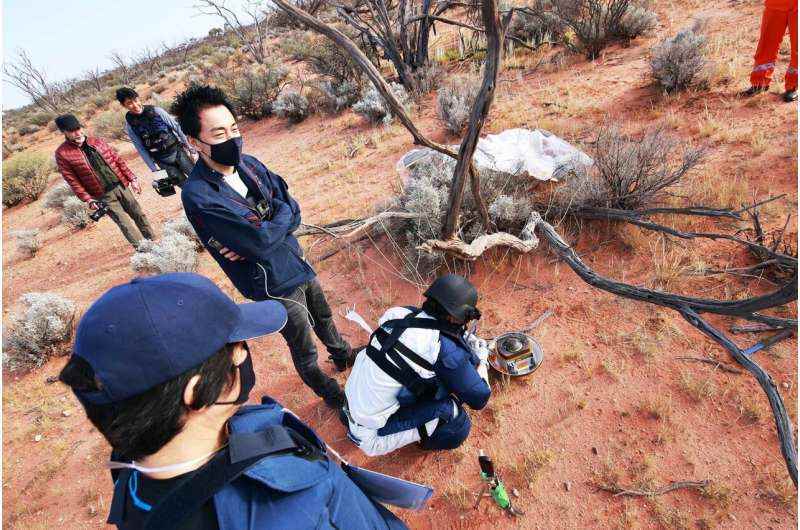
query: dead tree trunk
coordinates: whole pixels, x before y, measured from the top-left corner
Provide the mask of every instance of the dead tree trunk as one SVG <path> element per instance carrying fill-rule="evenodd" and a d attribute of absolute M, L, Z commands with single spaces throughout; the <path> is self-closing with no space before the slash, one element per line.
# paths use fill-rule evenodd
<path fill-rule="evenodd" d="M 464 178 L 468 170 L 471 177 L 472 191 L 487 232 L 491 224 L 488 215 L 488 210 L 480 193 L 480 183 L 478 174 L 472 162 L 472 158 L 479 134 L 487 115 L 493 98 L 502 50 L 502 27 L 494 0 L 490 0 L 484 7 L 484 20 L 487 24 L 487 32 L 490 50 L 488 54 L 483 84 L 472 112 L 466 137 L 458 153 L 429 139 L 419 131 L 378 70 L 356 44 L 340 31 L 312 16 L 285 0 L 273 0 L 276 5 L 308 26 L 327 37 L 346 52 L 354 62 L 372 82 L 393 113 L 411 134 L 416 145 L 422 145 L 458 160 L 454 180 L 461 171 L 457 206 L 450 205 L 447 216 L 457 218 L 463 194 Z M 468 153 L 467 161 L 463 162 L 464 158 Z"/>
<path fill-rule="evenodd" d="M 442 235 L 443 240 L 450 239 L 455 234 L 462 202 L 466 175 L 470 173 L 473 185 L 472 191 L 478 203 L 484 225 L 488 232 L 491 224 L 484 204 L 480 199 L 480 187 L 477 172 L 472 160 L 480 134 L 493 101 L 498 75 L 502 59 L 503 39 L 504 29 L 501 25 L 495 0 L 482 0 L 481 11 L 487 39 L 487 54 L 484 66 L 484 78 L 472 109 L 467 132 L 461 144 L 450 190 L 448 210 L 445 217 Z"/>

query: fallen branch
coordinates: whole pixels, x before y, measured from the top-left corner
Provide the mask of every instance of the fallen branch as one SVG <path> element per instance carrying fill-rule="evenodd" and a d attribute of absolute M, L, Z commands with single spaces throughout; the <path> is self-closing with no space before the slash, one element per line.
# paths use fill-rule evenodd
<path fill-rule="evenodd" d="M 730 366 L 715 359 L 711 358 L 685 357 L 678 357 L 675 359 L 689 362 L 693 362 L 704 363 L 712 365 L 715 369 L 719 369 L 725 372 L 736 374 L 742 374 L 742 371 L 731 367 Z"/>
<path fill-rule="evenodd" d="M 320 226 L 309 224 L 301 224 L 299 228 L 292 234 L 296 237 L 315 235 L 327 235 L 336 238 L 343 238 L 348 239 L 372 231 L 378 226 L 383 227 L 387 223 L 397 219 L 413 219 L 419 217 L 419 214 L 406 212 L 392 211 L 386 211 L 367 218 L 343 221 L 339 221 L 329 224 Z"/>
<path fill-rule="evenodd" d="M 463 260 L 474 261 L 489 249 L 496 247 L 507 247 L 522 253 L 527 253 L 538 247 L 539 240 L 533 232 L 539 214 L 534 212 L 522 232 L 520 238 L 504 232 L 497 232 L 480 236 L 468 244 L 457 238 L 446 240 L 427 240 L 416 248 L 429 253 L 442 252 L 451 255 Z"/>
<path fill-rule="evenodd" d="M 732 333 L 756 333 L 772 331 L 778 331 L 785 328 L 778 326 L 773 326 L 762 324 L 745 324 L 743 325 L 734 325 L 729 328 Z"/>
<path fill-rule="evenodd" d="M 680 489 L 684 489 L 688 488 L 695 489 L 701 489 L 709 486 L 710 480 L 703 480 L 701 481 L 682 481 L 674 482 L 657 490 L 650 491 L 648 490 L 640 490 L 623 488 L 617 485 L 611 485 L 597 484 L 598 489 L 612 493 L 615 497 L 626 496 L 631 496 L 652 497 L 657 496 Z"/>

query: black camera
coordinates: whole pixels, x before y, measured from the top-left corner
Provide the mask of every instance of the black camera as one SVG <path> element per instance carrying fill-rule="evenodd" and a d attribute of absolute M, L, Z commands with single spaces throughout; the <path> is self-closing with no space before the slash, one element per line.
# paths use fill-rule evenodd
<path fill-rule="evenodd" d="M 152 181 L 152 185 L 157 194 L 163 197 L 167 197 L 176 194 L 175 186 L 179 184 L 180 179 L 169 176 L 164 178 L 155 180 Z"/>
<path fill-rule="evenodd" d="M 94 202 L 97 204 L 98 208 L 90 213 L 89 216 L 92 220 L 96 222 L 100 220 L 103 216 L 107 214 L 109 209 L 107 203 L 103 201 L 99 200 Z"/>
<path fill-rule="evenodd" d="M 272 214 L 272 209 L 269 201 L 265 199 L 255 204 L 255 209 L 259 215 L 262 220 L 271 220 Z"/>

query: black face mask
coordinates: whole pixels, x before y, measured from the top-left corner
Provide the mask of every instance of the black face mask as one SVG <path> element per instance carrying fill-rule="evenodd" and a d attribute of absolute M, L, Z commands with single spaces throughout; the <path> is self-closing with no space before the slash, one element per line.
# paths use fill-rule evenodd
<path fill-rule="evenodd" d="M 252 362 L 252 359 L 249 348 L 245 342 L 244 346 L 247 352 L 247 356 L 243 362 L 237 366 L 238 374 L 239 372 L 240 390 L 239 395 L 236 400 L 227 402 L 216 402 L 216 404 L 223 405 L 233 404 L 238 405 L 246 403 L 249 399 L 249 395 L 255 384 L 256 378 Z"/>
<path fill-rule="evenodd" d="M 200 141 L 210 146 L 210 159 L 224 166 L 236 166 L 240 163 L 243 141 L 242 136 L 231 138 L 221 143 L 215 144 L 210 144 Z"/>

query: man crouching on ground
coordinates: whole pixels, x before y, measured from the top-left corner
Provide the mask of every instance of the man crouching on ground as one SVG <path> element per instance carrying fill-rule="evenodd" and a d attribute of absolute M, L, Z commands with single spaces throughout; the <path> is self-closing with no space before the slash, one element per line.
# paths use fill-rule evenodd
<path fill-rule="evenodd" d="M 202 242 L 242 295 L 252 300 L 278 299 L 288 311 L 288 323 L 281 332 L 288 344 L 296 370 L 304 382 L 332 408 L 341 408 L 345 397 L 338 383 L 320 370 L 312 330 L 325 345 L 337 369 L 343 372 L 352 362 L 353 356 L 349 346 L 341 337 L 333 321 L 331 311 L 312 267 L 307 263 L 297 240 L 292 234 L 301 222 L 300 206 L 290 195 L 285 180 L 269 170 L 254 157 L 242 154 L 243 141 L 231 105 L 222 91 L 215 87 L 195 85 L 177 96 L 171 109 L 200 158 L 183 188 L 181 196 L 186 214 Z"/>
<path fill-rule="evenodd" d="M 208 279 L 192 273 L 174 273 L 134 280 L 109 290 L 88 309 L 77 328 L 73 352 L 59 379 L 72 388 L 91 421 L 113 448 L 110 466 L 115 484 L 108 522 L 126 530 L 311 529 L 328 528 L 400 530 L 406 528 L 391 512 L 367 498 L 335 462 L 328 459 L 325 445 L 308 426 L 268 397 L 258 406 L 245 406 L 256 379 L 247 340 L 278 331 L 286 321 L 286 310 L 274 300 L 237 305 Z"/>
<path fill-rule="evenodd" d="M 468 322 L 481 317 L 476 305 L 478 297 L 476 288 L 463 277 L 451 274 L 436 279 L 424 294 L 426 298 L 421 308 L 394 307 L 387 310 L 380 319 L 378 329 L 373 333 L 368 347 L 359 354 L 345 387 L 347 402 L 345 410 L 350 439 L 369 456 L 383 455 L 416 441 L 424 449 L 435 450 L 452 449 L 461 445 L 468 436 L 471 425 L 468 413 L 461 407 L 462 403 L 474 409 L 482 409 L 487 403 L 491 392 L 488 383 L 487 343 L 464 330 Z"/>

